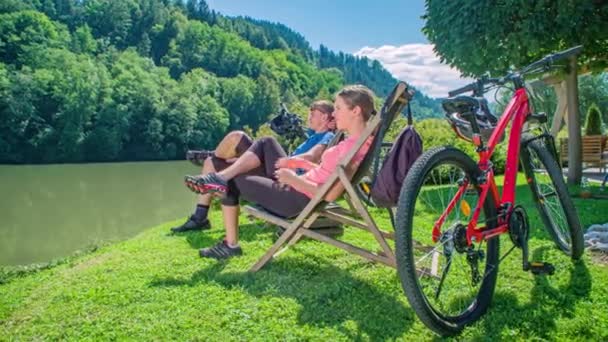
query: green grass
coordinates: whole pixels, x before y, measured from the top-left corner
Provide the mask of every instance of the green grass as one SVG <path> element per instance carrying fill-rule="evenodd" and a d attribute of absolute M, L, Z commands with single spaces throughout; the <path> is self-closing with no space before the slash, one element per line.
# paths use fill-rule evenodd
<path fill-rule="evenodd" d="M 130 240 L 102 247 L 87 255 L 71 258 L 53 267 L 31 272 L 15 273 L 0 285 L 0 340 L 115 340 L 373 340 L 429 340 L 437 338 L 418 321 L 402 291 L 394 269 L 369 262 L 328 245 L 306 239 L 258 272 L 250 275 L 247 270 L 273 242 L 275 232 L 243 217 L 241 233 L 244 256 L 221 263 L 197 257 L 197 249 L 213 244 L 222 237 L 221 218 L 217 211 L 211 217 L 214 227 L 211 231 L 173 236 L 167 234 L 169 227 L 182 221 L 171 222 L 148 230 Z M 467 328 L 459 338 L 469 340 L 539 340 L 608 340 L 608 266 L 592 264 L 589 254 L 575 264 L 555 249 L 544 233 L 534 234 L 531 243 L 533 255 L 556 264 L 556 274 L 549 277 L 535 277 L 521 270 L 520 251 L 515 251 L 501 264 L 493 303 L 488 313 L 477 323 Z M 575 199 L 583 225 L 608 221 L 608 201 Z M 360 230 L 348 229 L 343 238 L 374 249 L 374 241 Z M 391 225 L 383 213 L 373 212 L 380 225 L 387 228 Z M 522 186 L 517 195 L 529 202 Z M 503 253 L 509 244 L 503 237 Z M 536 212 L 529 208 L 532 222 Z"/>

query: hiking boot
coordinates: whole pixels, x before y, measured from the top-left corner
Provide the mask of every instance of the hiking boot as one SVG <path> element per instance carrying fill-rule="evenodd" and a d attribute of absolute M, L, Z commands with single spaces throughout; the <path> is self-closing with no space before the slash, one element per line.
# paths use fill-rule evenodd
<path fill-rule="evenodd" d="M 214 151 L 202 150 L 188 150 L 186 154 L 186 159 L 190 161 L 193 164 L 197 166 L 202 166 L 205 160 L 210 157 L 214 156 Z"/>
<path fill-rule="evenodd" d="M 185 176 L 185 185 L 192 191 L 199 194 L 214 193 L 219 193 L 224 194 L 227 192 L 228 188 L 227 182 L 215 173 L 208 173 L 210 174 L 195 176 Z"/>
<path fill-rule="evenodd" d="M 211 228 L 210 223 L 208 219 L 204 219 L 203 221 L 199 221 L 194 218 L 194 216 L 190 216 L 187 221 L 183 224 L 179 226 L 171 228 L 172 233 L 179 233 L 189 231 L 198 231 L 207 230 Z"/>
<path fill-rule="evenodd" d="M 240 246 L 234 247 L 235 248 L 229 247 L 225 241 L 222 241 L 211 247 L 200 249 L 199 252 L 200 257 L 205 258 L 211 258 L 219 260 L 224 260 L 236 256 L 242 255 L 242 250 Z"/>

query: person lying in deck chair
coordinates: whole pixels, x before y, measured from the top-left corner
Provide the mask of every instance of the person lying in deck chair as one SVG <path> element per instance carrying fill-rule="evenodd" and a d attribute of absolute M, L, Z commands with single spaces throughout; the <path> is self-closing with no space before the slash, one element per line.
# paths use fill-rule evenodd
<path fill-rule="evenodd" d="M 273 173 L 276 162 L 283 166 L 291 162 L 282 148 L 274 138 L 263 138 L 255 142 L 243 131 L 234 131 L 227 134 L 214 151 L 189 151 L 187 158 L 195 164 L 211 163 L 214 169 L 221 169 L 234 162 L 255 144 L 258 151 L 267 151 L 266 160 L 275 160 L 268 167 Z M 308 118 L 308 126 L 307 139 L 293 151 L 292 155 L 313 162 L 317 162 L 328 144 L 333 139 L 335 124 L 332 114 L 334 110 L 333 104 L 329 101 L 321 100 L 313 103 L 310 107 Z M 211 199 L 210 195 L 200 195 L 194 213 L 181 225 L 170 229 L 175 233 L 188 231 L 209 229 L 210 225 L 207 216 Z M 207 173 L 204 166 L 202 173 Z M 262 169 L 266 166 L 261 164 Z"/>
<path fill-rule="evenodd" d="M 338 130 L 346 131 L 349 137 L 323 152 L 320 164 L 296 157 L 286 159 L 280 157 L 278 144 L 275 139 L 265 138 L 256 142 L 231 165 L 212 158 L 210 162 L 205 163 L 203 170 L 206 174 L 199 176 L 186 176 L 185 181 L 189 188 L 209 200 L 212 193 L 221 194 L 223 219 L 226 235 L 224 239 L 212 247 L 200 249 L 199 255 L 206 258 L 225 259 L 242 254 L 238 238 L 239 196 L 259 205 L 274 214 L 284 217 L 293 217 L 302 211 L 320 187 L 336 169 L 338 164 L 350 151 L 365 128 L 368 120 L 375 112 L 373 92 L 362 85 L 346 86 L 338 92 L 334 104 L 334 116 Z M 371 143 L 371 139 L 358 150 L 352 162 L 353 167 L 362 161 Z M 342 185 L 336 185 L 326 196 L 325 201 L 334 201 L 343 192 Z M 304 169 L 306 173 L 299 175 L 294 171 L 299 168 Z"/>

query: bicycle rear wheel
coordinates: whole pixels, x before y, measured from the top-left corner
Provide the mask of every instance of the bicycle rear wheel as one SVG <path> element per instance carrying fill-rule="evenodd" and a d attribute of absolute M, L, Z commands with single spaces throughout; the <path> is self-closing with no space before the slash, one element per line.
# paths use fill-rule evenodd
<path fill-rule="evenodd" d="M 467 325 L 478 319 L 487 309 L 493 296 L 498 268 L 499 242 L 497 237 L 468 246 L 466 242 L 466 227 L 479 200 L 480 189 L 476 184 L 480 171 L 475 162 L 462 151 L 448 147 L 439 147 L 426 152 L 416 161 L 408 173 L 401 190 L 397 212 L 396 233 L 396 249 L 397 267 L 402 286 L 410 304 L 422 322 L 433 331 L 444 336 L 457 334 Z M 463 182 L 468 182 L 467 191 L 450 213 L 441 228 L 442 233 L 438 242 L 433 242 L 432 235 L 433 227 L 457 192 Z M 487 196 L 480 219 L 489 229 L 495 226 L 496 209 L 492 196 Z"/>
<path fill-rule="evenodd" d="M 522 164 L 543 224 L 559 249 L 572 257 L 575 261 L 583 255 L 584 246 L 582 228 L 572 200 L 569 194 L 560 168 L 552 154 L 542 140 L 528 134 L 523 137 L 522 141 L 531 140 L 522 151 L 521 158 Z"/>

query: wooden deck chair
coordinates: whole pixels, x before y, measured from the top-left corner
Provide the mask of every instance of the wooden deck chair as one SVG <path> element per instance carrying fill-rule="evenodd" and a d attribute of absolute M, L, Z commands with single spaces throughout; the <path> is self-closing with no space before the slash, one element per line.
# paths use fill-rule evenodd
<path fill-rule="evenodd" d="M 363 132 L 352 149 L 339 164 L 326 183 L 321 186 L 318 191 L 299 215 L 291 221 L 255 207 L 246 206 L 244 210 L 253 216 L 285 228 L 286 230 L 261 258 L 251 267 L 250 271 L 256 272 L 274 257 L 296 243 L 304 236 L 330 244 L 373 261 L 382 263 L 392 267 L 396 267 L 394 252 L 387 242 L 385 238 L 393 238 L 393 233 L 380 230 L 366 209 L 353 186 L 358 183 L 360 177 L 366 173 L 372 162 L 376 145 L 381 144 L 384 136 L 394 119 L 402 110 L 413 96 L 413 91 L 403 82 L 399 82 L 387 98 L 380 113 L 370 118 Z M 375 238 L 381 248 L 381 252 L 374 252 L 332 238 L 309 229 L 310 225 L 320 216 L 324 216 L 351 226 L 369 231 Z M 329 192 L 337 182 L 341 183 L 346 192 L 345 198 L 348 204 L 348 209 L 333 204 L 329 205 L 324 199 Z M 355 172 L 349 169 L 351 161 L 358 150 L 370 136 L 374 137 L 368 152 Z M 348 174 L 353 174 L 352 179 Z"/>

